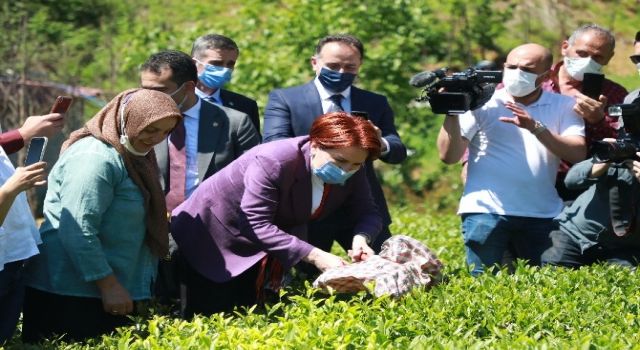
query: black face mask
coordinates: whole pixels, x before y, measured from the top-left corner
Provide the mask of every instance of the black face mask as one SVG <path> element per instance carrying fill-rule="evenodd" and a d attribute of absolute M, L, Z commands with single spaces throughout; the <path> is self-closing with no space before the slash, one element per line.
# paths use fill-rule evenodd
<path fill-rule="evenodd" d="M 351 73 L 340 73 L 340 72 L 331 70 L 323 66 L 320 73 L 318 77 L 321 84 L 327 89 L 333 92 L 341 92 L 351 86 L 357 74 Z"/>

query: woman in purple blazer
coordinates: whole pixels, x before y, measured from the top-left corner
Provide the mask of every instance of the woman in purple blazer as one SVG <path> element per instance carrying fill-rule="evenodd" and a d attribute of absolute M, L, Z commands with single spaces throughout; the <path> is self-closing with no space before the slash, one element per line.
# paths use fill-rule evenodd
<path fill-rule="evenodd" d="M 340 258 L 306 243 L 306 224 L 313 220 L 320 219 L 337 210 L 348 210 L 355 223 L 353 242 L 349 255 L 353 261 L 363 260 L 374 253 L 367 243 L 375 239 L 381 228 L 382 220 L 372 199 L 363 165 L 365 161 L 379 156 L 381 145 L 375 128 L 369 121 L 340 112 L 320 116 L 312 125 L 310 135 L 277 141 L 257 146 L 202 183 L 188 199 L 173 211 L 171 230 L 184 262 L 184 283 L 186 287 L 186 304 L 185 315 L 187 319 L 197 313 L 206 315 L 256 303 L 267 258 L 279 263 L 285 271 L 302 260 L 312 264 L 323 271 L 346 263 Z"/>

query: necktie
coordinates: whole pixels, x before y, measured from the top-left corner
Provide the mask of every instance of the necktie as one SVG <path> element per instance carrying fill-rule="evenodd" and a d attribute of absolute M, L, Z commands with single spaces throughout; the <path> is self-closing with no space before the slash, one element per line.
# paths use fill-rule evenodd
<path fill-rule="evenodd" d="M 343 98 L 344 97 L 340 94 L 335 94 L 329 97 L 333 105 L 329 108 L 328 112 L 340 112 L 344 111 L 341 102 Z"/>
<path fill-rule="evenodd" d="M 210 102 L 217 105 L 222 106 L 222 103 L 212 95 L 209 96 L 205 98 L 205 99 Z"/>
<path fill-rule="evenodd" d="M 316 209 L 312 214 L 310 218 L 312 220 L 319 218 L 322 213 L 324 206 L 331 188 L 329 184 L 324 184 L 323 192 L 321 200 L 319 205 Z"/>
<path fill-rule="evenodd" d="M 185 200 L 186 165 L 186 147 L 185 143 L 186 137 L 186 130 L 183 121 L 180 121 L 171 133 L 169 137 L 168 147 L 169 155 L 169 190 L 166 197 L 167 210 L 170 212 Z"/>

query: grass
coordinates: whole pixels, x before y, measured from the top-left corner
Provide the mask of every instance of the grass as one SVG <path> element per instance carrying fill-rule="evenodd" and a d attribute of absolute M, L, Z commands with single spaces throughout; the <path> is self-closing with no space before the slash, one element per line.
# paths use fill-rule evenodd
<path fill-rule="evenodd" d="M 493 348 L 498 349 L 615 349 L 640 348 L 640 295 L 637 290 L 640 278 L 635 270 L 602 265 L 573 270 L 529 267 L 519 262 L 513 275 L 502 271 L 497 274 L 471 278 L 464 265 L 464 253 L 459 231 L 459 219 L 453 215 L 429 214 L 407 209 L 394 209 L 393 232 L 417 237 L 434 249 L 446 265 L 443 283 L 429 290 L 416 290 L 402 299 L 374 298 L 367 294 L 327 296 L 306 286 L 292 288 L 283 293 L 283 302 L 270 305 L 264 310 L 241 311 L 234 315 L 216 315 L 187 322 L 165 316 L 139 320 L 135 326 L 118 330 L 115 334 L 83 343 L 67 344 L 57 341 L 44 344 L 44 348 L 81 349 L 382 349 L 388 348 L 417 349 Z M 23 345 L 16 341 L 9 346 L 20 349 Z"/>

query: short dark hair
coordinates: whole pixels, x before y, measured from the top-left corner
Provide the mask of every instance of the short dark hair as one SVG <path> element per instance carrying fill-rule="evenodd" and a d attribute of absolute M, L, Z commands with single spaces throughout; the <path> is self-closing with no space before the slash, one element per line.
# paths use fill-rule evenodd
<path fill-rule="evenodd" d="M 635 39 L 634 44 L 640 42 L 640 31 L 638 31 L 635 36 Z"/>
<path fill-rule="evenodd" d="M 330 35 L 321 38 L 317 44 L 315 52 L 316 56 L 319 55 L 324 45 L 331 42 L 338 42 L 346 44 L 356 48 L 359 52 L 361 60 L 364 59 L 364 47 L 362 43 L 359 39 L 352 35 L 348 34 L 336 34 Z"/>
<path fill-rule="evenodd" d="M 160 75 L 162 69 L 169 68 L 172 72 L 170 80 L 180 86 L 189 80 L 197 83 L 198 77 L 196 65 L 190 56 L 183 52 L 175 50 L 166 50 L 151 55 L 141 66 L 140 71 L 149 71 Z"/>
<path fill-rule="evenodd" d="M 218 34 L 208 34 L 201 36 L 194 41 L 191 52 L 191 55 L 195 57 L 201 57 L 204 51 L 210 49 L 214 49 L 234 50 L 239 53 L 239 49 L 237 45 L 231 38 Z"/>

